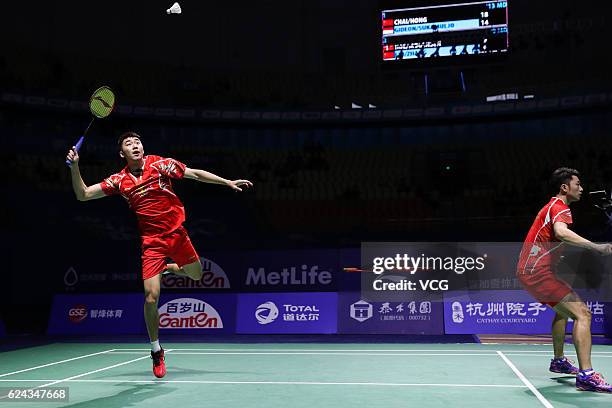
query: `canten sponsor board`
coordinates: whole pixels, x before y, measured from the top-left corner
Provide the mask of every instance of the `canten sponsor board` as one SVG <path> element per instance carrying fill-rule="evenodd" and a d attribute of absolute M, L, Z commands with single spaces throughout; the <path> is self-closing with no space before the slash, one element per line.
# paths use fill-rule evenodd
<path fill-rule="evenodd" d="M 160 331 L 184 332 L 193 334 L 197 333 L 208 334 L 233 332 L 234 328 L 236 295 L 231 294 L 223 295 L 205 295 L 201 294 L 179 295 L 166 294 L 162 295 L 159 303 Z"/>
<path fill-rule="evenodd" d="M 88 295 L 55 295 L 48 327 L 48 334 L 137 334 L 146 332 L 142 314 L 143 300 L 143 294 L 90 294 Z"/>
<path fill-rule="evenodd" d="M 551 323 L 555 313 L 551 308 L 535 300 L 525 291 L 508 290 L 507 291 L 451 292 L 445 294 L 444 311 L 445 333 L 450 334 L 549 334 L 551 330 Z M 605 313 L 606 303 L 596 300 L 586 300 L 590 297 L 582 296 L 592 313 L 592 334 L 601 334 L 605 332 Z M 573 322 L 569 321 L 567 331 L 571 332 Z"/>
<path fill-rule="evenodd" d="M 443 309 L 441 303 L 424 300 L 399 301 L 368 301 L 361 298 L 358 292 L 352 293 L 340 293 L 338 309 L 338 333 L 391 334 L 443 334 Z"/>
<path fill-rule="evenodd" d="M 194 290 L 195 289 L 230 289 L 231 287 L 230 279 L 222 267 L 211 259 L 204 258 L 200 258 L 202 265 L 203 275 L 201 279 L 196 281 L 188 277 L 179 276 L 172 274 L 162 275 L 162 288 L 169 289 Z"/>
<path fill-rule="evenodd" d="M 337 293 L 307 292 L 309 293 L 276 293 L 244 294 L 238 295 L 237 333 L 318 333 L 337 333 Z"/>

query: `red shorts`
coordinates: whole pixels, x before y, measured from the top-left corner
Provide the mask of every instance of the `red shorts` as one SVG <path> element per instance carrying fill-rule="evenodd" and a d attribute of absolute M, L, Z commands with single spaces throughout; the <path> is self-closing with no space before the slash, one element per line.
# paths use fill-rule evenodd
<path fill-rule="evenodd" d="M 143 281 L 155 276 L 166 270 L 166 259 L 171 258 L 180 267 L 198 261 L 199 257 L 191 241 L 185 228 L 181 226 L 171 233 L 161 236 L 143 238 L 142 245 L 142 269 Z"/>
<path fill-rule="evenodd" d="M 526 290 L 537 300 L 542 304 L 546 304 L 552 307 L 556 306 L 563 298 L 574 290 L 565 282 L 557 278 L 552 270 L 548 269 L 541 269 L 539 270 L 535 270 L 532 274 L 524 273 L 525 274 L 519 273 L 517 276 Z"/>

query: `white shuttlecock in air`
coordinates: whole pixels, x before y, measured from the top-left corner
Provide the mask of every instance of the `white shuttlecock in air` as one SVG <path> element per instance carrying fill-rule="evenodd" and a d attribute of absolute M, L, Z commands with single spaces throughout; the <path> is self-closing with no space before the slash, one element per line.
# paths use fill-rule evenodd
<path fill-rule="evenodd" d="M 181 14 L 182 11 L 181 8 L 180 4 L 177 2 L 175 2 L 170 8 L 166 10 L 167 14 Z"/>

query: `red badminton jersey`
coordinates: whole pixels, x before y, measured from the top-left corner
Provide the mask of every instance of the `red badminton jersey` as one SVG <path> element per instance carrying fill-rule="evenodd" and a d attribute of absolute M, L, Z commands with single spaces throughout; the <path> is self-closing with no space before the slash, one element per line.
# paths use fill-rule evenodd
<path fill-rule="evenodd" d="M 546 270 L 550 271 L 552 266 L 558 261 L 563 243 L 558 240 L 555 236 L 553 226 L 555 222 L 563 222 L 569 225 L 572 224 L 572 216 L 569 207 L 559 198 L 553 197 L 548 204 L 543 207 L 538 214 L 526 238 L 520 255 L 517 272 L 519 274 L 532 274 L 542 270 Z"/>
<path fill-rule="evenodd" d="M 127 166 L 119 172 L 108 177 L 99 184 L 106 195 L 120 194 L 127 200 L 130 207 L 136 214 L 141 235 L 144 238 L 168 234 L 180 227 L 185 220 L 185 212 L 183 204 L 173 191 L 171 179 L 183 179 L 186 165 L 172 158 L 164 158 L 153 155 L 144 156 L 143 174 L 138 178 L 131 174 Z"/>

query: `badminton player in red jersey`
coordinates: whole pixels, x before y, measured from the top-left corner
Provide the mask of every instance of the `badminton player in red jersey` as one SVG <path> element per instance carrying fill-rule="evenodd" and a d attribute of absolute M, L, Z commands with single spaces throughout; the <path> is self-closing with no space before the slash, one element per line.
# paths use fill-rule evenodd
<path fill-rule="evenodd" d="M 521 252 L 516 274 L 526 290 L 541 303 L 548 305 L 556 311 L 552 326 L 554 357 L 550 365 L 550 371 L 558 373 L 576 374 L 576 386 L 578 390 L 612 393 L 612 386 L 606 383 L 601 375 L 593 370 L 591 362 L 591 313 L 586 305 L 568 284 L 555 276 L 553 270 L 559 259 L 563 244 L 567 244 L 584 248 L 606 255 L 612 254 L 612 245 L 594 243 L 580 236 L 568 228 L 572 223 L 572 216 L 569 206 L 572 202 L 580 200 L 583 189 L 580 183 L 579 172 L 569 168 L 559 168 L 553 172 L 551 180 L 552 186 L 557 193 L 539 212 L 526 238 Z M 564 355 L 563 350 L 566 328 L 568 318 L 574 319 L 573 338 L 577 353 L 580 368 L 575 367 Z"/>
<path fill-rule="evenodd" d="M 247 180 L 236 180 L 230 181 L 203 170 L 189 168 L 184 164 L 174 159 L 151 155 L 144 155 L 144 150 L 139 134 L 132 132 L 127 132 L 118 137 L 119 155 L 127 161 L 126 167 L 119 172 L 110 176 L 98 184 L 87 186 L 82 179 L 79 168 L 79 157 L 74 147 L 68 152 L 67 159 L 72 162 L 71 169 L 72 185 L 78 201 L 86 201 L 113 195 L 120 195 L 127 200 L 130 207 L 136 214 L 142 242 L 142 272 L 145 292 L 144 315 L 152 347 L 153 371 L 155 376 L 161 378 L 166 374 L 164 351 L 160 346 L 158 336 L 159 318 L 157 305 L 160 293 L 160 274 L 165 271 L 198 280 L 202 277 L 202 265 L 186 231 L 182 225 L 185 220 L 185 211 L 182 203 L 172 189 L 172 179 L 187 178 L 202 182 L 225 185 L 236 191 L 242 191 L 241 187 L 251 187 L 252 183 Z M 175 263 L 166 264 L 166 258 L 171 258 Z"/>

